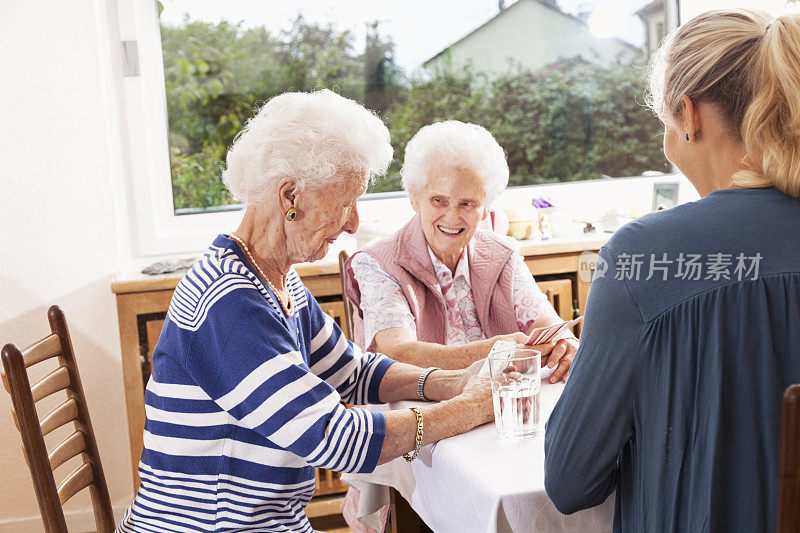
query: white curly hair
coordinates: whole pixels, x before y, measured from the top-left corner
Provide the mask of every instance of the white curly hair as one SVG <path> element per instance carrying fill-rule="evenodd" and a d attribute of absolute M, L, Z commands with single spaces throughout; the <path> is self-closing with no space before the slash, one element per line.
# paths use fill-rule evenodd
<path fill-rule="evenodd" d="M 386 172 L 393 155 L 388 129 L 377 116 L 356 102 L 325 89 L 309 93 L 291 92 L 273 97 L 252 117 L 237 135 L 227 154 L 227 167 L 223 174 L 223 182 L 236 200 L 248 204 L 256 202 L 285 176 L 296 179 L 296 190 L 330 187 L 347 175 L 355 174 L 371 179 Z"/>
<path fill-rule="evenodd" d="M 509 169 L 504 151 L 489 131 L 478 125 L 451 120 L 431 124 L 420 129 L 406 145 L 404 163 L 401 171 L 403 187 L 411 196 L 415 196 L 424 188 L 431 168 L 444 165 L 471 170 L 481 179 L 486 197 L 484 204 L 488 207 L 496 200 L 507 186 L 509 177 Z"/>

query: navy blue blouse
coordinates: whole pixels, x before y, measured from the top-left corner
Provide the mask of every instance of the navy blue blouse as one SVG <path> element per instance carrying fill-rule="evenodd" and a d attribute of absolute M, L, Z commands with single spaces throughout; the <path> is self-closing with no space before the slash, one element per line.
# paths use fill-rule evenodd
<path fill-rule="evenodd" d="M 733 189 L 713 192 L 701 200 L 645 216 L 621 228 L 601 251 L 587 306 L 581 343 L 566 387 L 546 426 L 546 490 L 558 509 L 567 514 L 602 503 L 616 489 L 615 531 L 772 531 L 776 527 L 781 401 L 786 386 L 800 381 L 800 201 L 770 189 Z"/>

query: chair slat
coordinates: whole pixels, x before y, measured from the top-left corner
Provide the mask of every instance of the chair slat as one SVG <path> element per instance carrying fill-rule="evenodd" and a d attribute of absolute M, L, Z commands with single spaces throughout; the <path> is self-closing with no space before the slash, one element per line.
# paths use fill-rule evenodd
<path fill-rule="evenodd" d="M 344 306 L 344 319 L 343 328 L 346 338 L 350 340 L 354 340 L 353 321 L 353 316 L 352 301 L 348 298 L 346 288 L 348 275 L 346 265 L 349 256 L 346 250 L 341 250 L 338 256 L 341 288 L 342 292 L 342 299 Z"/>
<path fill-rule="evenodd" d="M 70 474 L 58 487 L 59 501 L 63 504 L 78 492 L 92 484 L 93 478 L 91 464 L 87 463 L 83 463 L 80 467 Z"/>
<path fill-rule="evenodd" d="M 25 447 L 23 443 L 20 447 L 21 451 L 26 463 L 26 464 L 30 469 L 30 461 L 25 448 Z"/>
<path fill-rule="evenodd" d="M 61 345 L 59 337 L 55 334 L 51 334 L 43 339 L 28 347 L 22 351 L 25 366 L 28 367 L 50 358 L 60 355 L 61 351 Z"/>
<path fill-rule="evenodd" d="M 75 399 L 69 398 L 51 411 L 41 420 L 41 429 L 43 436 L 47 434 L 69 422 L 78 419 L 78 407 Z"/>
<path fill-rule="evenodd" d="M 83 433 L 78 429 L 48 454 L 48 458 L 52 469 L 54 470 L 86 449 L 86 445 Z"/>
<path fill-rule="evenodd" d="M 6 391 L 10 394 L 11 392 L 10 386 L 5 372 L 4 370 L 0 370 L 0 377 L 2 378 L 2 382 L 4 387 Z"/>
<path fill-rule="evenodd" d="M 31 392 L 35 403 L 36 402 L 54 393 L 67 388 L 70 384 L 69 372 L 67 368 L 62 366 L 49 373 L 38 381 L 31 387 Z"/>
<path fill-rule="evenodd" d="M 60 308 L 54 305 L 48 309 L 47 315 L 51 334 L 23 351 L 12 344 L 6 344 L 0 351 L 0 358 L 12 399 L 13 409 L 23 442 L 24 457 L 28 462 L 45 531 L 62 533 L 68 531 L 62 504 L 84 488 L 89 487 L 97 533 L 113 533 L 116 525 L 105 479 L 85 398 L 69 332 L 64 315 Z M 70 429 L 70 436 L 49 454 L 43 436 L 72 421 L 79 427 Z M 45 376 L 32 386 L 26 368 L 57 356 L 59 367 Z M 35 402 L 67 388 L 67 398 L 40 420 L 37 413 Z M 57 486 L 52 471 L 76 456 L 83 457 L 79 467 Z"/>
<path fill-rule="evenodd" d="M 11 411 L 12 417 L 15 425 L 18 431 L 21 431 L 19 421 L 16 412 L 12 406 Z"/>

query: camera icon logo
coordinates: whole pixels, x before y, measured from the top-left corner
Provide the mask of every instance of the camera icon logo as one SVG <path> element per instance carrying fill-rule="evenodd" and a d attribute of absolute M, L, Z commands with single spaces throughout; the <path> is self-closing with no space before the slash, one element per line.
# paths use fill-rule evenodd
<path fill-rule="evenodd" d="M 585 251 L 579 257 L 579 264 L 578 275 L 580 280 L 587 283 L 593 280 L 604 278 L 608 270 L 608 262 L 598 254 L 590 251 Z"/>

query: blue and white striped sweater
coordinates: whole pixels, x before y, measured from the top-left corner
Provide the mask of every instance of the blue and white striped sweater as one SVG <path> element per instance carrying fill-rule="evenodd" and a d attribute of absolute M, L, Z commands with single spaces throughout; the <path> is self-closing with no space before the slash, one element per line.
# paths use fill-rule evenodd
<path fill-rule="evenodd" d="M 314 466 L 345 472 L 369 472 L 376 466 L 386 429 L 383 414 L 356 408 L 344 409 L 339 400 L 354 404 L 377 403 L 379 383 L 392 361 L 381 354 L 361 353 L 322 310 L 292 270 L 286 280 L 296 309 L 291 319 L 285 316 L 271 291 L 252 270 L 233 241 L 221 235 L 179 283 L 172 300 L 165 325 L 153 356 L 153 373 L 147 387 L 144 449 L 139 469 L 142 484 L 117 531 L 177 532 L 200 531 L 312 531 L 303 510 L 314 491 Z"/>

